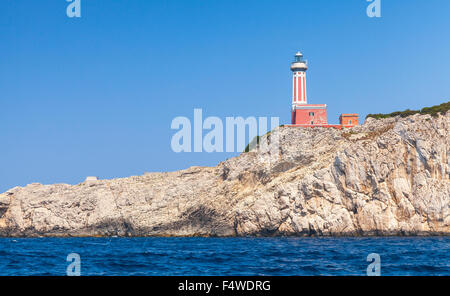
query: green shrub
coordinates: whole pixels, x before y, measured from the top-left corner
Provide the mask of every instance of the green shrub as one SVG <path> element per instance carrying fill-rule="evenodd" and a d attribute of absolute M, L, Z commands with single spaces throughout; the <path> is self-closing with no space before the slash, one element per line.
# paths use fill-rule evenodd
<path fill-rule="evenodd" d="M 258 146 L 260 142 L 260 136 L 256 136 L 246 147 L 244 151 L 244 153 L 246 153 L 250 152 L 250 147 L 252 147 L 253 148 Z"/>
<path fill-rule="evenodd" d="M 259 146 L 260 142 L 260 136 L 257 136 L 248 144 L 243 152 L 243 153 L 247 153 L 251 151 L 250 147 L 255 148 Z M 269 135 L 272 131 L 268 131 L 264 136 L 265 136 Z M 278 127 L 282 128 L 286 125 L 281 125 Z"/>
<path fill-rule="evenodd" d="M 367 114 L 366 119 L 370 117 L 371 118 L 379 119 L 399 116 L 403 118 L 406 117 L 416 114 L 429 114 L 434 117 L 436 117 L 440 114 L 444 115 L 450 108 L 450 102 L 447 102 L 442 104 L 430 107 L 426 107 L 420 110 L 410 110 L 408 109 L 404 111 L 398 111 L 387 114 Z"/>

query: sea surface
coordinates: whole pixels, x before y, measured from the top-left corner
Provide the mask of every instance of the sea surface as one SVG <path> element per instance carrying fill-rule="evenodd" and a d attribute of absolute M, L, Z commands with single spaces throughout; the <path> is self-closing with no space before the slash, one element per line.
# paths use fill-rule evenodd
<path fill-rule="evenodd" d="M 316 275 L 349 275 L 366 276 L 369 263 L 366 257 L 373 252 L 379 254 L 380 258 L 381 275 L 414 275 L 427 276 L 435 275 L 450 276 L 450 237 L 428 237 L 422 238 L 386 237 L 384 238 L 29 238 L 25 239 L 9 238 L 0 238 L 0 275 L 6 276 L 17 275 L 66 275 L 67 268 L 73 261 L 67 262 L 68 254 L 77 253 L 80 257 L 80 272 L 81 276 L 98 275 L 112 276 L 117 275 L 242 275 L 246 276 L 263 275 L 295 275 L 309 276 Z M 70 271 L 76 271 L 71 264 Z"/>

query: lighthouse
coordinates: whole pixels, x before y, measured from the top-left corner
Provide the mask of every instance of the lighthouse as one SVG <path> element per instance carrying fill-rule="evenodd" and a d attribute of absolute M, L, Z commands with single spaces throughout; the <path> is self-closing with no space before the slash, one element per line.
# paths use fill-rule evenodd
<path fill-rule="evenodd" d="M 307 61 L 303 59 L 303 55 L 301 52 L 297 52 L 292 63 L 290 68 L 293 73 L 293 86 L 292 107 L 291 111 L 292 119 L 292 125 L 309 127 L 310 126 L 320 126 L 327 125 L 327 104 L 308 104 L 307 99 L 307 95 L 306 72 L 308 69 Z"/>
<path fill-rule="evenodd" d="M 307 63 L 303 58 L 303 54 L 301 52 L 297 52 L 295 56 L 295 60 L 291 65 L 291 70 L 293 73 L 293 95 L 292 104 L 294 108 L 298 104 L 307 104 L 306 87 L 306 72 L 308 68 Z"/>

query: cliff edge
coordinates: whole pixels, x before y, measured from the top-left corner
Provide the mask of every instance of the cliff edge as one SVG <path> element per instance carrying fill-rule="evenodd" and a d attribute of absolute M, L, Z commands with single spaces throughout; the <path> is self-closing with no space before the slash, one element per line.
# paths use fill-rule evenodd
<path fill-rule="evenodd" d="M 221 163 L 216 167 L 194 167 L 182 171 L 166 173 L 154 173 L 113 180 L 94 180 L 75 185 L 59 184 L 51 185 L 31 184 L 25 187 L 16 187 L 0 195 L 0 237 L 41 236 L 278 236 L 282 235 L 307 236 L 438 235 L 450 235 L 450 183 L 449 134 L 450 112 L 435 116 L 417 114 L 405 118 L 399 117 L 380 119 L 369 118 L 364 125 L 340 131 L 336 129 L 281 127 L 264 137 L 269 140 L 279 136 L 280 149 L 258 149 Z"/>

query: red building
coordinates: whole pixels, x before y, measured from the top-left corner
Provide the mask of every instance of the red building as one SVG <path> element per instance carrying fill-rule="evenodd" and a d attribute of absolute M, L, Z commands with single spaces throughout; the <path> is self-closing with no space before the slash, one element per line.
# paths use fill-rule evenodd
<path fill-rule="evenodd" d="M 293 94 L 291 116 L 291 122 L 293 126 L 308 127 L 334 127 L 338 128 L 347 127 L 358 125 L 358 114 L 342 114 L 340 117 L 340 125 L 328 125 L 327 118 L 327 104 L 307 104 L 306 72 L 308 68 L 307 63 L 303 58 L 302 53 L 298 52 L 296 53 L 294 62 L 291 65 L 291 70 L 293 73 Z"/>
<path fill-rule="evenodd" d="M 359 124 L 358 119 L 359 121 L 359 115 L 357 114 L 341 114 L 339 118 L 340 125 L 345 126 L 354 126 Z"/>
<path fill-rule="evenodd" d="M 305 104 L 303 105 L 299 105 L 295 106 L 292 112 L 292 124 L 297 125 L 309 126 L 320 125 L 327 125 L 327 106 L 324 104 Z"/>

